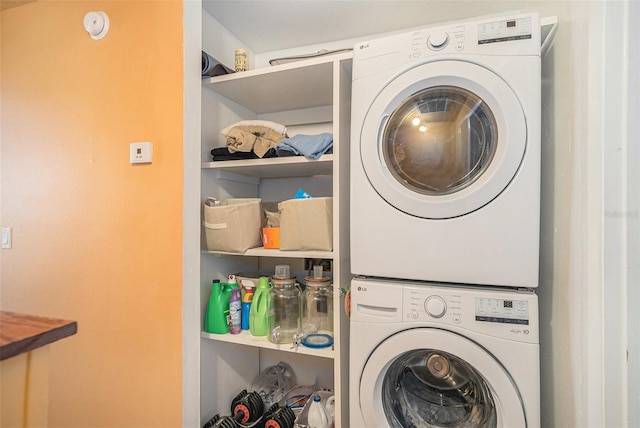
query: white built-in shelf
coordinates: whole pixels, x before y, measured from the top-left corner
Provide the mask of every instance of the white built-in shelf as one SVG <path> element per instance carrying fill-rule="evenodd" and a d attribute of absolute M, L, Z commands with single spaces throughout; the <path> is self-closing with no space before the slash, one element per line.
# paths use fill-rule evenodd
<path fill-rule="evenodd" d="M 252 248 L 243 253 L 233 253 L 217 251 L 211 251 L 203 250 L 202 253 L 207 254 L 223 256 L 242 256 L 265 257 L 292 258 L 302 258 L 325 259 L 333 259 L 335 254 L 331 251 L 283 251 L 276 249 L 267 249 L 260 247 Z"/>
<path fill-rule="evenodd" d="M 310 348 L 300 345 L 295 347 L 291 344 L 275 344 L 269 341 L 264 337 L 253 336 L 249 331 L 244 330 L 239 334 L 214 334 L 205 332 L 201 332 L 201 337 L 212 340 L 222 342 L 231 343 L 248 346 L 294 353 L 334 359 L 334 351 L 332 347 L 316 349 L 317 348 Z"/>
<path fill-rule="evenodd" d="M 352 52 L 330 55 L 285 64 L 203 79 L 203 85 L 247 108 L 258 114 L 278 112 L 331 105 L 333 101 L 333 69 L 335 60 L 347 59 L 352 58 Z"/>
<path fill-rule="evenodd" d="M 259 178 L 273 178 L 304 177 L 326 175 L 331 175 L 333 171 L 333 164 L 334 154 L 328 154 L 314 160 L 303 156 L 296 156 L 273 158 L 242 160 L 233 160 L 202 163 L 202 169 L 206 169 L 217 170 L 247 176 Z"/>

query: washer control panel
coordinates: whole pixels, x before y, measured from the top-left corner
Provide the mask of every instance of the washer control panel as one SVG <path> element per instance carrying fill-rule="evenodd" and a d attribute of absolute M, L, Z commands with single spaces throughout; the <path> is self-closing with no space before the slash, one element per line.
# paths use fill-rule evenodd
<path fill-rule="evenodd" d="M 471 287 L 446 286 L 432 287 L 405 285 L 403 291 L 402 318 L 403 322 L 430 323 L 454 326 L 495 336 L 529 342 L 534 342 L 538 339 L 537 312 L 537 297 L 531 292 L 505 291 L 493 289 L 482 289 Z"/>
<path fill-rule="evenodd" d="M 446 289 L 442 289 L 442 292 L 434 293 L 433 288 L 431 290 L 419 287 L 411 287 L 405 286 L 404 293 L 404 302 L 403 307 L 405 320 L 426 321 L 437 321 L 445 323 L 461 324 L 463 319 L 465 319 L 463 308 L 463 299 L 462 295 L 454 292 L 450 292 Z"/>
<path fill-rule="evenodd" d="M 483 298 L 477 297 L 475 300 L 475 317 L 476 321 L 510 324 L 529 325 L 529 313 L 528 302 L 524 300 L 499 298 Z"/>

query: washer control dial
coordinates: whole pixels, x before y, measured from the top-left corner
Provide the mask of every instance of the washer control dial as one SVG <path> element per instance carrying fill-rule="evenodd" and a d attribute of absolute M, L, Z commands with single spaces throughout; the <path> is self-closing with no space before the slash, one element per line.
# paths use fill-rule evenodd
<path fill-rule="evenodd" d="M 444 48 L 448 44 L 449 38 L 448 34 L 445 32 L 435 32 L 429 36 L 427 43 L 429 47 L 434 50 L 439 50 Z"/>
<path fill-rule="evenodd" d="M 427 298 L 424 305 L 426 311 L 431 317 L 436 318 L 440 318 L 445 315 L 446 311 L 446 304 L 443 298 L 439 296 L 433 295 Z"/>

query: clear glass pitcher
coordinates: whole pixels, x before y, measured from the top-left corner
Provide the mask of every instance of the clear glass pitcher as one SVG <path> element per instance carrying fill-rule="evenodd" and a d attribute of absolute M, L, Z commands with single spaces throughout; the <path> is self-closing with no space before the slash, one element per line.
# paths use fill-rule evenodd
<path fill-rule="evenodd" d="M 330 278 L 323 276 L 322 266 L 314 266 L 314 275 L 305 278 L 306 287 L 303 293 L 302 302 L 303 307 L 302 312 L 302 334 L 308 334 L 314 333 L 327 334 L 333 337 L 333 293 Z"/>
<path fill-rule="evenodd" d="M 271 277 L 272 286 L 269 292 L 269 307 L 268 328 L 267 337 L 269 341 L 279 344 L 286 343 L 292 343 L 301 330 L 300 326 L 301 320 L 301 292 L 296 283 L 296 278 L 290 275 L 290 270 L 288 265 L 277 265 L 275 269 L 275 275 Z"/>

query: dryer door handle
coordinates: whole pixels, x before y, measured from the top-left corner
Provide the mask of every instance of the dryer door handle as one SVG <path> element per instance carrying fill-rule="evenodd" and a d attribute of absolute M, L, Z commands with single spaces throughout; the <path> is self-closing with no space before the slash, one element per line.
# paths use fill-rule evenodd
<path fill-rule="evenodd" d="M 378 155 L 379 163 L 384 169 L 388 169 L 386 162 L 385 162 L 383 150 L 384 141 L 382 140 L 386 126 L 390 117 L 389 115 L 384 115 L 381 119 L 377 137 L 376 146 L 376 150 Z"/>

